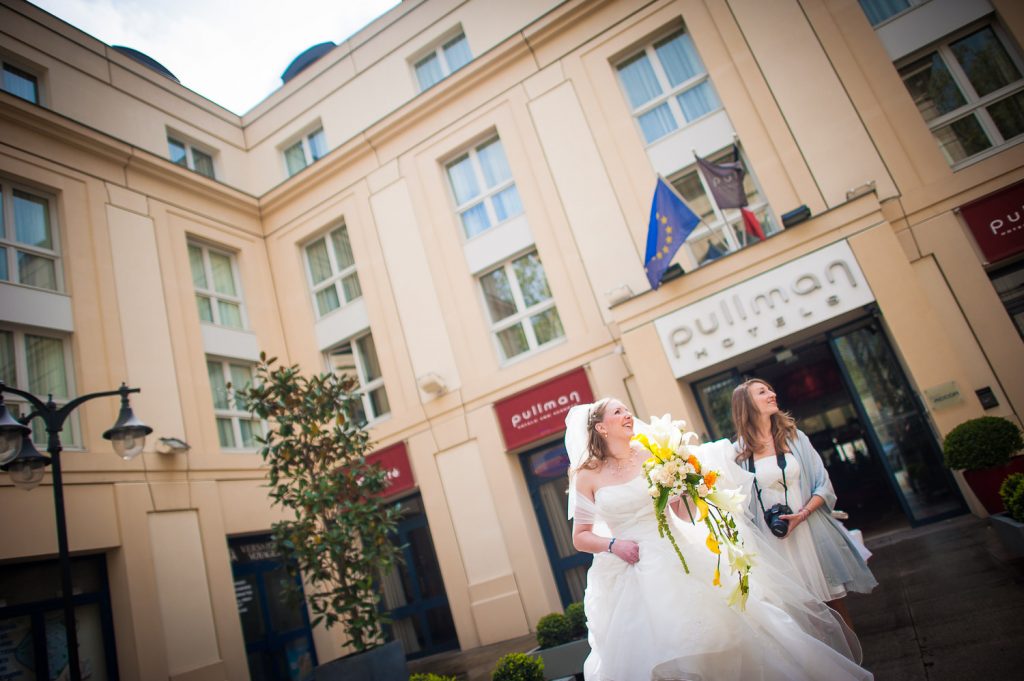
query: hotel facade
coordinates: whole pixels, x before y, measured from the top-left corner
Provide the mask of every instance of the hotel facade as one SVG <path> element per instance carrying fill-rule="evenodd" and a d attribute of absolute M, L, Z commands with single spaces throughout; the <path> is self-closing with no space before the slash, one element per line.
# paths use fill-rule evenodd
<path fill-rule="evenodd" d="M 642 417 L 670 412 L 707 439 L 730 437 L 729 396 L 745 377 L 767 378 L 823 456 L 852 526 L 871 534 L 983 509 L 958 475 L 942 467 L 940 438 L 966 418 L 994 414 L 1020 422 L 1024 400 L 1024 5 L 1010 0 L 520 0 L 406 0 L 347 40 L 311 47 L 286 70 L 282 87 L 241 117 L 197 95 L 141 52 L 109 46 L 23 1 L 0 0 L 0 381 L 62 403 L 82 394 L 134 385 L 133 409 L 154 431 L 142 455 L 125 463 L 100 436 L 118 415 L 116 399 L 92 401 L 77 411 L 63 434 L 63 468 L 82 660 L 94 680 L 304 679 L 310 667 L 341 655 L 340 634 L 309 626 L 306 615 L 278 600 L 283 567 L 268 538 L 281 510 L 270 506 L 255 438 L 265 427 L 238 406 L 231 387 L 246 384 L 261 351 L 310 372 L 346 371 L 359 377 L 367 428 L 394 480 L 390 499 L 403 505 L 404 567 L 380 578 L 384 601 L 409 657 L 476 647 L 528 634 L 540 617 L 581 598 L 589 556 L 575 553 L 565 512 L 564 412 L 573 404 L 616 395 Z M 51 480 L 26 493 L 0 474 L 0 667 L 17 679 L 60 670 L 63 659 L 45 646 L 62 625 Z M 643 270 L 650 202 L 658 176 L 668 180 L 702 218 L 660 287 L 652 291 Z M 739 210 L 716 206 L 695 159 L 743 164 L 745 195 L 763 233 L 745 227 Z M 12 412 L 26 406 L 6 394 Z"/>

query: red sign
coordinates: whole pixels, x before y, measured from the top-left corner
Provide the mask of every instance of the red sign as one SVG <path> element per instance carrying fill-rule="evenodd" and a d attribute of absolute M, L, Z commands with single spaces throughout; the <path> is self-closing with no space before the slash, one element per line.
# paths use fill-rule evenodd
<path fill-rule="evenodd" d="M 495 403 L 494 407 L 502 430 L 507 449 L 511 450 L 564 430 L 565 415 L 573 405 L 593 402 L 594 398 L 584 369 L 580 368 Z"/>
<path fill-rule="evenodd" d="M 379 464 L 386 471 L 388 478 L 388 487 L 377 496 L 388 497 L 414 489 L 416 485 L 408 455 L 407 449 L 404 441 L 375 452 L 366 458 L 368 462 Z"/>
<path fill-rule="evenodd" d="M 961 207 L 960 211 L 988 262 L 994 263 L 1024 250 L 1024 182 L 1019 182 Z"/>

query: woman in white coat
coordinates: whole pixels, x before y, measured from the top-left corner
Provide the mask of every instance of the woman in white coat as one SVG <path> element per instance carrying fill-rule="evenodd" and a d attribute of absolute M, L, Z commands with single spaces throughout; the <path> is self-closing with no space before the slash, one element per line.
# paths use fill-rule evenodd
<path fill-rule="evenodd" d="M 836 495 L 820 456 L 804 433 L 798 430 L 791 415 L 780 410 L 774 389 L 764 380 L 751 379 L 736 387 L 732 395 L 732 416 L 736 434 L 737 463 L 755 473 L 755 494 L 751 500 L 753 516 L 760 526 L 780 538 L 779 551 L 792 565 L 793 576 L 799 579 L 808 590 L 840 613 L 848 625 L 852 627 L 844 599 L 848 592 L 869 592 L 878 584 L 855 543 L 843 526 L 832 517 Z"/>

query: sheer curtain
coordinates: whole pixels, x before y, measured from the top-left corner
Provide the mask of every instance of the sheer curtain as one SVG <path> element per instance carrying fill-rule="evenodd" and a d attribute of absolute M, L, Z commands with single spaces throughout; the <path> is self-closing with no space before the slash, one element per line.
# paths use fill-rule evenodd
<path fill-rule="evenodd" d="M 487 187 L 494 187 L 510 178 L 511 172 L 500 140 L 495 140 L 476 149 L 478 157 Z"/>
<path fill-rule="evenodd" d="M 454 72 L 468 63 L 472 60 L 472 55 L 469 48 L 468 43 L 464 35 L 461 35 L 443 46 L 444 53 L 450 72 Z"/>
<path fill-rule="evenodd" d="M 705 81 L 679 94 L 677 100 L 685 118 L 690 122 L 721 107 L 710 81 Z"/>
<path fill-rule="evenodd" d="M 902 11 L 908 8 L 910 4 L 908 0 L 859 0 L 860 4 L 872 25 L 876 25 Z"/>
<path fill-rule="evenodd" d="M 469 157 L 465 156 L 447 167 L 450 182 L 457 204 L 462 205 L 479 195 L 480 191 Z"/>
<path fill-rule="evenodd" d="M 706 71 L 693 45 L 689 34 L 683 33 L 655 46 L 655 51 L 665 72 L 670 84 L 674 87 Z"/>
<path fill-rule="evenodd" d="M 293 175 L 305 168 L 307 164 L 301 142 L 299 142 L 285 150 L 285 158 L 289 176 Z"/>
<path fill-rule="evenodd" d="M 437 55 L 432 55 L 415 65 L 415 69 L 418 80 L 420 84 L 421 90 L 425 90 L 443 79 L 444 75 Z"/>
<path fill-rule="evenodd" d="M 652 66 L 646 54 L 641 54 L 620 66 L 618 71 L 631 106 L 635 109 L 652 100 L 662 94 L 662 88 L 658 82 Z"/>

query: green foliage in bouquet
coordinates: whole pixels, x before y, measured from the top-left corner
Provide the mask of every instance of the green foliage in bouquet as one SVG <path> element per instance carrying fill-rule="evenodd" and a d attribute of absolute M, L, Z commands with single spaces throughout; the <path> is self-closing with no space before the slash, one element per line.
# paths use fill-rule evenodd
<path fill-rule="evenodd" d="M 954 469 L 976 470 L 997 467 L 1008 463 L 1012 454 L 1024 448 L 1021 432 L 1015 423 L 1001 417 L 986 416 L 968 420 L 955 427 L 946 435 L 943 445 L 944 456 L 947 467 Z"/>
<path fill-rule="evenodd" d="M 299 571 L 312 588 L 305 594 L 313 615 L 312 624 L 342 625 L 346 635 L 343 642 L 359 653 L 384 643 L 382 625 L 386 619 L 379 606 L 380 596 L 374 582 L 380 573 L 389 570 L 400 554 L 388 535 L 395 530 L 399 512 L 397 505 L 383 505 L 378 496 L 387 486 L 386 472 L 365 460 L 370 448 L 369 437 L 356 420 L 359 409 L 358 381 L 352 376 L 329 373 L 307 378 L 294 366 L 275 366 L 276 359 L 261 353 L 254 384 L 236 391 L 236 396 L 251 413 L 270 424 L 267 434 L 260 438 L 260 453 L 267 466 L 269 494 L 274 504 L 286 508 L 292 518 L 273 524 L 273 539 L 293 574 Z"/>
<path fill-rule="evenodd" d="M 522 653 L 511 653 L 501 657 L 492 673 L 491 681 L 544 681 L 544 664 L 540 658 L 534 658 Z"/>
<path fill-rule="evenodd" d="M 999 492 L 1000 497 L 1009 516 L 1018 522 L 1024 523 L 1024 473 L 1015 473 L 1008 476 L 1003 482 L 1000 487 Z"/>
<path fill-rule="evenodd" d="M 552 613 L 541 617 L 537 624 L 537 630 L 536 634 L 538 646 L 543 649 L 550 648 L 570 642 L 572 638 L 572 627 L 567 617 L 561 613 Z"/>
<path fill-rule="evenodd" d="M 572 639 L 587 638 L 588 631 L 584 606 L 582 602 L 575 602 L 566 607 L 565 612 L 565 616 L 570 625 Z"/>

